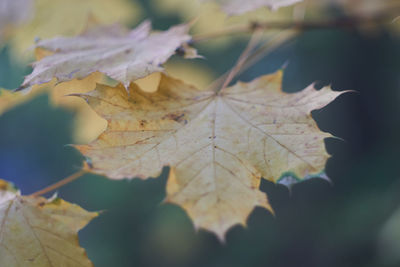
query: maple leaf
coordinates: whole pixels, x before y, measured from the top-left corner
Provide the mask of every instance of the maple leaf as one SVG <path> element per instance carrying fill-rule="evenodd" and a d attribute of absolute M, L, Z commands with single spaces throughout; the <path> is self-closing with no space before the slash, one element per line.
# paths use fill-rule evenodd
<path fill-rule="evenodd" d="M 40 41 L 36 46 L 56 53 L 45 57 L 35 63 L 33 72 L 25 78 L 22 88 L 28 88 L 33 85 L 49 82 L 54 76 L 61 82 L 68 81 L 77 78 L 83 78 L 94 72 L 99 71 L 120 82 L 128 87 L 129 83 L 137 79 L 142 78 L 154 72 L 163 71 L 161 65 L 173 55 L 178 47 L 189 41 L 191 38 L 187 33 L 188 29 L 188 25 L 180 25 L 173 27 L 166 31 L 157 33 L 150 34 L 151 29 L 151 25 L 149 21 L 145 21 L 132 31 L 127 32 L 122 28 L 117 25 L 95 27 L 76 37 L 60 37 L 48 40 Z"/>
<path fill-rule="evenodd" d="M 311 110 L 322 108 L 341 93 L 333 91 L 326 87 L 318 91 L 311 86 L 299 93 L 288 94 L 281 91 L 282 71 L 265 76 L 248 83 L 238 83 L 217 93 L 213 91 L 201 91 L 180 81 L 163 75 L 158 90 L 153 93 L 144 92 L 132 83 L 129 95 L 123 86 L 111 87 L 100 85 L 94 91 L 81 95 L 97 113 L 108 121 L 108 128 L 98 139 L 87 145 L 76 146 L 84 155 L 90 158 L 93 165 L 92 171 L 116 179 L 139 177 L 144 178 L 158 176 L 164 166 L 171 166 L 171 171 L 167 186 L 167 201 L 181 205 L 194 221 L 195 226 L 207 229 L 215 233 L 223 240 L 226 230 L 236 224 L 245 224 L 246 219 L 256 205 L 271 210 L 266 195 L 259 190 L 261 177 L 276 182 L 286 171 L 304 179 L 318 173 L 323 169 L 329 154 L 325 152 L 323 139 L 332 135 L 320 131 L 310 115 Z"/>
<path fill-rule="evenodd" d="M 239 15 L 251 11 L 255 10 L 261 7 L 267 7 L 273 10 L 276 10 L 281 7 L 288 6 L 302 1 L 304 0 L 249 0 L 245 1 L 239 0 L 213 0 L 222 5 L 222 10 L 229 15 Z"/>
<path fill-rule="evenodd" d="M 58 198 L 50 199 L 46 199 L 42 197 L 21 196 L 11 185 L 3 180 L 0 180 L 0 266 L 94 266 L 87 257 L 84 249 L 79 246 L 77 232 L 82 228 L 91 220 L 96 217 L 98 213 L 85 211 L 80 207 Z"/>

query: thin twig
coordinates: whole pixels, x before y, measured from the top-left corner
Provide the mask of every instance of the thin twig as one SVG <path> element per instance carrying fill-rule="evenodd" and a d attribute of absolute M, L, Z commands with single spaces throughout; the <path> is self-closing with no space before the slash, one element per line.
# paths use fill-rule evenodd
<path fill-rule="evenodd" d="M 249 26 L 250 25 L 247 24 L 243 25 L 235 25 L 230 27 L 224 28 L 214 32 L 208 33 L 200 34 L 193 36 L 192 41 L 193 42 L 195 43 L 208 40 L 213 39 L 224 36 L 232 35 L 236 34 L 252 32 L 249 30 Z"/>
<path fill-rule="evenodd" d="M 292 40 L 297 36 L 299 35 L 299 32 L 288 30 L 286 30 L 279 33 L 270 40 L 264 45 L 262 46 L 250 56 L 237 75 L 239 75 L 258 62 L 264 58 L 273 51 L 280 46 L 285 43 L 288 43 L 288 41 Z"/>
<path fill-rule="evenodd" d="M 81 170 L 65 178 L 60 181 L 49 186 L 30 195 L 30 196 L 35 197 L 42 195 L 55 190 L 59 188 L 76 180 L 88 172 L 86 171 L 88 170 L 82 169 Z"/>
<path fill-rule="evenodd" d="M 236 76 L 239 75 L 255 64 L 266 56 L 271 52 L 284 43 L 292 39 L 300 33 L 290 30 L 286 30 L 278 33 L 269 40 L 252 54 L 248 58 L 241 68 L 236 74 Z M 219 87 L 220 87 L 222 83 L 226 80 L 230 72 L 230 70 L 222 75 L 208 86 L 207 90 L 214 90 Z"/>
<path fill-rule="evenodd" d="M 239 57 L 234 67 L 232 68 L 224 82 L 222 86 L 217 92 L 222 90 L 225 89 L 234 78 L 235 77 L 251 54 L 252 50 L 258 45 L 262 37 L 262 32 L 257 30 L 253 34 L 246 47 L 242 53 Z"/>

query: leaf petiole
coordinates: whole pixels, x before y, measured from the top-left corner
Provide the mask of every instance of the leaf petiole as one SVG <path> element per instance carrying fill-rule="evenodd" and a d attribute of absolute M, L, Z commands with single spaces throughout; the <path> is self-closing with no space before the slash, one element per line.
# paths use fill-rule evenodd
<path fill-rule="evenodd" d="M 47 193 L 53 191 L 74 181 L 81 177 L 88 172 L 86 169 L 81 169 L 80 171 L 76 172 L 73 174 L 49 186 L 45 187 L 45 188 L 31 194 L 30 196 L 32 197 L 36 197 Z"/>

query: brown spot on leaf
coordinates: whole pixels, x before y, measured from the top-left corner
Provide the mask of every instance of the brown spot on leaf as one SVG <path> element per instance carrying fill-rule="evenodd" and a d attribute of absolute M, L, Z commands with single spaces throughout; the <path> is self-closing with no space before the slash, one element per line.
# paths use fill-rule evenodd
<path fill-rule="evenodd" d="M 174 120 L 175 121 L 179 123 L 187 124 L 187 120 L 185 118 L 185 114 L 181 112 L 179 113 L 172 113 L 165 115 L 162 119 Z"/>
<path fill-rule="evenodd" d="M 139 122 L 141 127 L 145 127 L 147 123 L 147 121 L 145 120 L 140 120 L 140 122 Z"/>

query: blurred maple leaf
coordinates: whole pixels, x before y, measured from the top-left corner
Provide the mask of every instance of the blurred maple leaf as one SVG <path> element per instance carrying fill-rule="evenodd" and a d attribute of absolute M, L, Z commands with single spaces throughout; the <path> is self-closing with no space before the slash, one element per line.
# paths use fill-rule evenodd
<path fill-rule="evenodd" d="M 2 0 L 2 3 L 10 2 L 17 9 L 15 13 L 9 13 L 10 19 L 15 20 L 24 14 L 28 14 L 27 19 L 22 20 L 25 23 L 19 23 L 19 27 L 15 27 L 10 36 L 9 34 L 13 55 L 20 60 L 26 60 L 31 57 L 31 53 L 28 53 L 29 48 L 33 45 L 35 40 L 39 38 L 44 39 L 52 38 L 59 35 L 69 36 L 78 34 L 86 27 L 89 16 L 95 17 L 100 23 L 107 24 L 116 22 L 126 24 L 136 23 L 141 17 L 142 10 L 140 5 L 136 1 L 122 0 L 67 0 Z M 26 2 L 22 5 L 21 1 Z"/>

